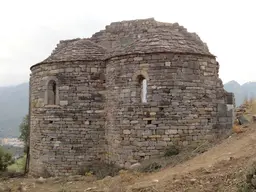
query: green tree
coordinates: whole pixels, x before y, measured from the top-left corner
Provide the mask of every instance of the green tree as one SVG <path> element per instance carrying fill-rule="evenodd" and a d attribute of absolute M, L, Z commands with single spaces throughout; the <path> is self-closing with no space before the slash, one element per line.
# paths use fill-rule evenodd
<path fill-rule="evenodd" d="M 24 148 L 26 153 L 26 151 L 28 146 L 29 134 L 29 128 L 28 119 L 28 115 L 26 115 L 23 119 L 23 120 L 20 125 L 19 127 L 20 131 L 21 135 L 20 133 L 19 139 L 24 142 Z"/>
<path fill-rule="evenodd" d="M 12 158 L 12 155 L 9 153 L 5 151 L 4 150 L 1 146 L 0 149 L 0 171 L 6 171 L 7 167 L 15 162 L 13 160 Z"/>

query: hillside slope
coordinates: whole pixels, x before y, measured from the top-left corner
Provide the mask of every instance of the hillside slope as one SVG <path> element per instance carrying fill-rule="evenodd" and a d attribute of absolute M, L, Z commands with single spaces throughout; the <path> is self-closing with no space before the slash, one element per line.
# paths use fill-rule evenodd
<path fill-rule="evenodd" d="M 22 119 L 28 112 L 28 100 L 29 88 L 28 83 L 24 83 L 19 85 L 10 87 L 0 87 L 0 104 L 1 108 L 0 113 L 0 137 L 15 137 L 19 136 L 19 124 L 21 123 Z"/>
<path fill-rule="evenodd" d="M 37 182 L 37 180 L 32 178 L 15 179 L 11 181 L 0 181 L 0 185 L 7 185 L 14 189 L 20 187 L 21 181 L 28 192 L 36 191 L 40 192 L 49 191 L 73 191 L 82 192 L 86 191 L 95 192 L 168 192 L 201 192 L 199 191 L 210 192 L 216 191 L 223 192 L 234 192 L 238 190 L 240 184 L 245 181 L 246 168 L 255 160 L 256 152 L 256 123 L 247 128 L 246 132 L 239 134 L 234 134 L 209 150 L 208 151 L 174 167 L 168 167 L 158 172 L 149 174 L 144 173 L 124 172 L 115 177 L 107 177 L 102 180 L 94 180 L 91 176 L 69 177 L 62 179 L 47 179 L 47 182 Z"/>
<path fill-rule="evenodd" d="M 244 133 L 237 135 L 235 134 L 225 140 L 220 144 L 212 148 L 206 152 L 186 162 L 176 166 L 172 168 L 167 168 L 159 172 L 143 178 L 143 181 L 146 182 L 149 180 L 160 180 L 158 185 L 166 189 L 162 191 L 173 191 L 180 186 L 184 189 L 178 191 L 185 191 L 189 189 L 192 189 L 196 191 L 237 191 L 237 184 L 243 181 L 246 167 L 250 166 L 251 163 L 255 160 L 256 150 L 255 151 L 256 143 L 256 125 L 253 125 Z M 216 180 L 212 183 L 210 181 L 214 179 Z"/>

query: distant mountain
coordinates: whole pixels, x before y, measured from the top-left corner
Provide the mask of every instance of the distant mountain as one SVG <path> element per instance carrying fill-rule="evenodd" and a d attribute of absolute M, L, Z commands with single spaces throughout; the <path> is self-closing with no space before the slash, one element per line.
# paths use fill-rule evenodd
<path fill-rule="evenodd" d="M 28 101 L 29 89 L 29 85 L 28 83 L 24 83 L 16 86 L 4 87 L 0 87 L 0 137 L 18 137 L 20 133 L 19 132 L 19 125 L 22 121 L 23 117 L 28 113 Z"/>
<path fill-rule="evenodd" d="M 225 84 L 224 85 L 224 89 L 229 92 L 233 92 L 235 96 L 236 104 L 236 106 L 238 106 L 242 104 L 247 97 L 247 99 L 254 98 L 255 98 L 256 94 L 256 82 L 248 82 L 242 85 L 241 85 L 234 80 L 229 82 Z"/>

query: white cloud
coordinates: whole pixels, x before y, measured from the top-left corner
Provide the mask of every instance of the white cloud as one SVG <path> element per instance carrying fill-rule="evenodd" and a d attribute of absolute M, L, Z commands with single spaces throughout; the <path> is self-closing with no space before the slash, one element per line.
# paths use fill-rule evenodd
<path fill-rule="evenodd" d="M 208 45 L 212 53 L 216 55 L 220 65 L 220 76 L 224 82 L 234 79 L 241 83 L 256 80 L 254 73 L 254 46 L 256 43 L 254 20 L 256 13 L 253 9 L 255 6 L 253 0 L 235 0 L 231 1 L 215 0 L 178 0 L 160 0 L 156 1 L 142 0 L 131 0 L 127 1 L 113 0 L 96 0 L 92 1 L 78 0 L 9 0 L 0 2 L 0 86 L 4 85 L 17 84 L 28 80 L 29 76 L 29 67 L 34 64 L 46 58 L 52 51 L 59 40 L 81 37 L 87 37 L 103 28 L 111 22 L 115 21 L 153 17 L 157 20 L 167 22 L 178 22 L 192 32 L 196 32 Z"/>

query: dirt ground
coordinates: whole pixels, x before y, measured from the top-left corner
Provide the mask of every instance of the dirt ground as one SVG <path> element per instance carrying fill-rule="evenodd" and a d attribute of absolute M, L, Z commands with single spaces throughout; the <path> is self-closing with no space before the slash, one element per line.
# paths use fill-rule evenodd
<path fill-rule="evenodd" d="M 31 178 L 16 178 L 0 181 L 0 192 L 9 187 L 8 191 L 47 192 L 121 192 L 198 192 L 202 191 L 209 192 L 219 191 L 232 192 L 238 190 L 238 185 L 245 180 L 245 171 L 256 158 L 256 123 L 246 128 L 245 132 L 237 134 L 235 133 L 217 145 L 205 152 L 187 161 L 172 167 L 168 167 L 160 171 L 153 173 L 140 173 L 124 171 L 121 171 L 119 175 L 114 177 L 107 177 L 102 180 L 97 180 L 92 176 L 78 176 L 68 177 L 64 179 L 56 178 L 52 178 L 40 180 Z"/>

